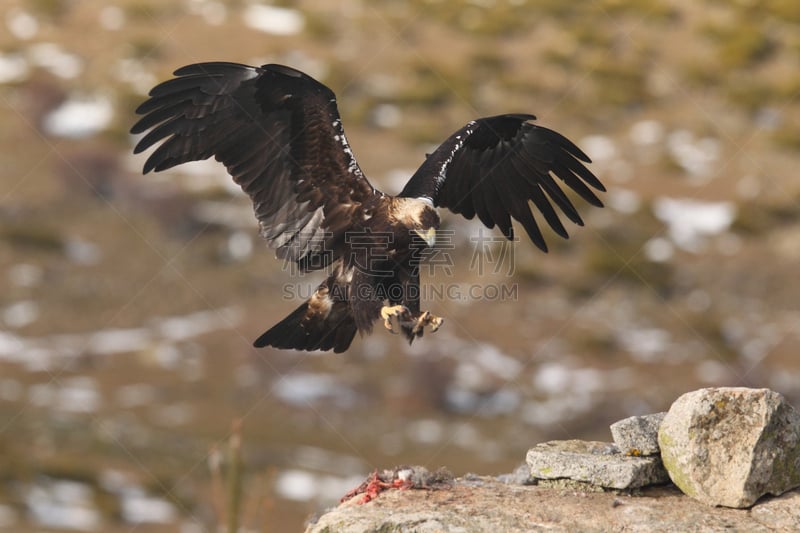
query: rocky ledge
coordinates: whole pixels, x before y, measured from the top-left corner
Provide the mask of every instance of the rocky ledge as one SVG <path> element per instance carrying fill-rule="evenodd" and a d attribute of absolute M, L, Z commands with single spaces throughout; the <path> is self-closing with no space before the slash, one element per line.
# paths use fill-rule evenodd
<path fill-rule="evenodd" d="M 778 497 L 765 499 L 753 508 L 745 510 L 708 506 L 686 496 L 673 486 L 649 487 L 627 495 L 609 492 L 593 492 L 580 489 L 510 484 L 496 478 L 469 476 L 457 479 L 447 488 L 419 490 L 387 490 L 370 502 L 362 504 L 358 498 L 351 499 L 313 521 L 307 528 L 306 533 L 351 533 L 374 532 L 454 533 L 503 532 L 647 531 L 680 532 L 690 531 L 765 532 L 800 530 L 800 491 L 796 490 Z"/>
<path fill-rule="evenodd" d="M 443 468 L 432 473 L 423 467 L 401 467 L 372 474 L 363 484 L 344 497 L 342 505 L 312 520 L 306 533 L 389 531 L 415 532 L 554 531 L 800 531 L 800 453 L 800 415 L 777 393 L 765 389 L 715 388 L 685 394 L 675 402 L 669 412 L 626 419 L 611 425 L 614 442 L 553 441 L 536 445 L 527 452 L 527 463 L 511 475 L 495 477 L 468 476 L 456 479 Z"/>

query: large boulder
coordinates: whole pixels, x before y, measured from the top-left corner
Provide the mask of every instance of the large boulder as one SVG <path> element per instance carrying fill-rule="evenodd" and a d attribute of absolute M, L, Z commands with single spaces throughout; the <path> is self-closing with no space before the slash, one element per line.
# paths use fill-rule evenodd
<path fill-rule="evenodd" d="M 662 460 L 672 480 L 682 491 L 696 499 L 707 504 L 739 508 L 751 506 L 757 499 L 766 494 L 778 495 L 800 485 L 800 414 L 789 405 L 779 393 L 765 389 L 731 388 L 710 388 L 687 393 L 675 401 L 660 426 L 659 439 Z"/>

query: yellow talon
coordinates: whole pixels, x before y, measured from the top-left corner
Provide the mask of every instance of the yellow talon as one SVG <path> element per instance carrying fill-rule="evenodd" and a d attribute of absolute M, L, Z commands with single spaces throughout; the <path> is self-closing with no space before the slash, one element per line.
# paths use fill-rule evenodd
<path fill-rule="evenodd" d="M 401 320 L 401 315 L 407 315 L 409 312 L 405 306 L 401 305 L 394 306 L 383 306 L 381 310 L 381 316 L 384 320 L 384 327 L 394 334 L 399 333 L 399 327 Z"/>
<path fill-rule="evenodd" d="M 421 336 L 426 326 L 431 326 L 431 332 L 437 331 L 441 326 L 443 322 L 442 318 L 431 314 L 429 311 L 424 311 L 418 318 L 412 332 L 413 334 Z"/>
<path fill-rule="evenodd" d="M 382 318 L 387 319 L 393 315 L 397 315 L 407 310 L 406 306 L 400 305 L 396 305 L 394 306 L 383 306 L 381 310 L 381 314 Z"/>
<path fill-rule="evenodd" d="M 402 305 L 396 305 L 394 306 L 382 306 L 380 314 L 384 321 L 385 328 L 394 334 L 400 333 L 403 327 L 410 328 L 412 336 L 421 336 L 424 332 L 424 328 L 429 326 L 432 332 L 437 331 L 443 323 L 443 319 L 431 314 L 428 310 L 414 318 L 408 308 Z"/>

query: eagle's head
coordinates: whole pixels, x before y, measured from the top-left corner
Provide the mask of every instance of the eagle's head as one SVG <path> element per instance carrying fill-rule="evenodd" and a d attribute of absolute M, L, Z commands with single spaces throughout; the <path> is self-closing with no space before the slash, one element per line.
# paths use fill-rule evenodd
<path fill-rule="evenodd" d="M 435 209 L 426 203 L 424 203 L 419 213 L 414 222 L 416 223 L 412 228 L 415 233 L 426 243 L 429 248 L 435 247 L 436 234 L 440 221 L 439 217 Z"/>
<path fill-rule="evenodd" d="M 389 211 L 389 217 L 393 224 L 407 228 L 415 241 L 418 236 L 421 240 L 418 245 L 423 243 L 430 247 L 434 247 L 436 232 L 440 222 L 439 217 L 431 201 L 426 198 L 414 198 L 396 197 L 391 200 Z"/>

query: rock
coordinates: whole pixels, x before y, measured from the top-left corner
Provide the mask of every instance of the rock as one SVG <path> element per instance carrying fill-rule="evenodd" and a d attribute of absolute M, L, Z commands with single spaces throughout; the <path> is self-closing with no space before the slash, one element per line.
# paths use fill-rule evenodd
<path fill-rule="evenodd" d="M 502 474 L 497 476 L 497 480 L 507 484 L 529 485 L 537 483 L 537 480 L 531 474 L 531 467 L 526 463 L 522 463 L 509 474 Z"/>
<path fill-rule="evenodd" d="M 666 412 L 641 416 L 633 416 L 614 423 L 610 427 L 614 442 L 621 452 L 630 455 L 655 455 L 659 453 L 658 438 L 658 430 Z"/>
<path fill-rule="evenodd" d="M 573 440 L 552 441 L 536 445 L 528 451 L 526 460 L 531 470 L 531 476 L 540 479 L 557 479 L 566 478 L 608 488 L 621 489 L 636 488 L 652 484 L 667 483 L 669 479 L 661 464 L 660 458 L 656 456 L 646 457 L 635 457 L 622 454 L 616 446 L 610 443 Z"/>
<path fill-rule="evenodd" d="M 750 506 L 765 494 L 777 495 L 800 485 L 800 415 L 778 393 L 765 389 L 729 388 L 713 388 L 698 390 L 681 396 L 671 407 L 660 428 L 659 437 L 662 459 L 673 482 L 687 494 L 706 504 L 740 508 Z"/>
<path fill-rule="evenodd" d="M 682 494 L 672 486 L 650 487 L 639 490 L 635 496 L 601 492 L 597 493 L 507 484 L 490 477 L 458 478 L 445 490 L 386 490 L 371 502 L 358 505 L 355 498 L 325 513 L 307 526 L 306 533 L 357 533 L 372 531 L 476 533 L 483 532 L 536 532 L 561 533 L 577 531 L 656 531 L 663 532 L 708 531 L 743 531 L 759 533 L 800 530 L 800 491 L 794 491 L 758 504 L 750 511 L 708 507 Z"/>

